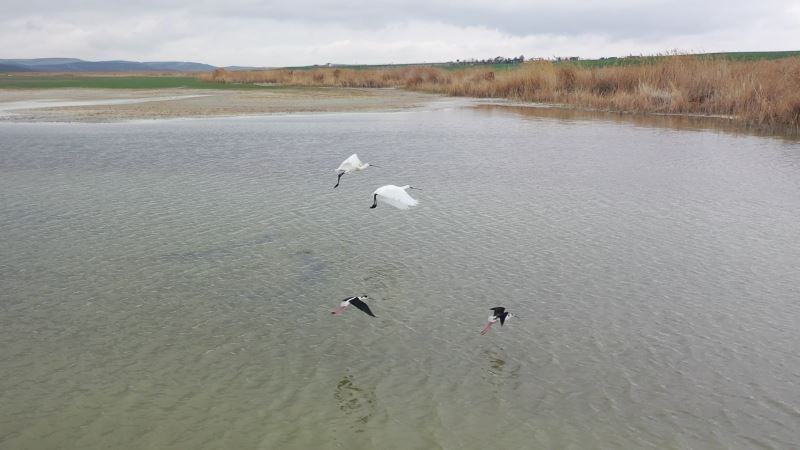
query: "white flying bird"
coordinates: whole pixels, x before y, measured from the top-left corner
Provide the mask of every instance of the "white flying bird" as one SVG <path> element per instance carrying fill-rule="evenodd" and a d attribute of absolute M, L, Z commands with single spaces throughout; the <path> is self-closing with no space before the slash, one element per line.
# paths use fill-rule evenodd
<path fill-rule="evenodd" d="M 406 189 L 413 189 L 422 190 L 408 185 L 400 187 L 393 185 L 385 185 L 375 190 L 373 194 L 374 202 L 370 208 L 376 208 L 380 197 L 381 202 L 385 203 L 400 209 L 407 209 L 418 204 L 418 200 L 411 197 L 406 191 Z"/>
<path fill-rule="evenodd" d="M 335 188 L 339 186 L 340 180 L 343 175 L 351 172 L 364 170 L 368 167 L 379 167 L 366 163 L 362 163 L 358 157 L 357 154 L 353 154 L 341 163 L 339 167 L 335 170 L 338 172 L 337 183 L 334 187 Z"/>

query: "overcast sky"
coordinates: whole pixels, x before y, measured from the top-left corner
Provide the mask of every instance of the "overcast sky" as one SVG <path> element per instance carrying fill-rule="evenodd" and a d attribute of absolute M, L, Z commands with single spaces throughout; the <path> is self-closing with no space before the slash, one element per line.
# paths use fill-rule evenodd
<path fill-rule="evenodd" d="M 0 10 L 0 58 L 73 57 L 91 60 L 123 59 L 140 61 L 175 60 L 203 62 L 219 66 L 234 65 L 277 66 L 335 63 L 390 63 L 431 62 L 499 56 L 553 57 L 564 56 L 598 57 L 661 53 L 675 49 L 694 52 L 780 50 L 800 50 L 800 0 L 672 0 L 615 0 L 593 1 L 571 0 L 413 0 L 409 1 L 307 0 L 3 0 Z"/>

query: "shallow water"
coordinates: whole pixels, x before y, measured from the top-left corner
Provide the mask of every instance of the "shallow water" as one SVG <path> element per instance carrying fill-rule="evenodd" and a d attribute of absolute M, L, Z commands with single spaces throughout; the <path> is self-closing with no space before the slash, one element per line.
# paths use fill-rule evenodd
<path fill-rule="evenodd" d="M 104 124 L 0 124 L 0 448 L 282 448 L 402 449 L 557 448 L 796 448 L 800 426 L 800 142 L 684 127 L 668 123 L 595 119 L 498 107 L 453 107 L 397 113 L 303 115 Z M 370 209 L 372 191 L 382 184 L 413 185 L 421 205 L 410 210 Z M 351 153 L 383 167 L 344 177 L 336 191 L 334 168 Z M 343 297 L 368 292 L 375 320 L 352 308 L 339 318 L 329 313 Z M 503 305 L 522 316 L 480 337 L 490 307 Z"/>

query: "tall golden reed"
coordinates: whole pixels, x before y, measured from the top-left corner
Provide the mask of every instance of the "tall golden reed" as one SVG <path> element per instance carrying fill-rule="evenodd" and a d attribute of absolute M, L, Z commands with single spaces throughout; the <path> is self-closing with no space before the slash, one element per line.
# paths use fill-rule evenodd
<path fill-rule="evenodd" d="M 455 96 L 515 99 L 525 101 L 561 104 L 612 111 L 715 115 L 730 116 L 749 124 L 800 129 L 800 57 L 754 61 L 733 61 L 728 59 L 690 56 L 673 56 L 658 59 L 653 62 L 634 65 L 589 68 L 578 65 L 542 61 L 523 64 L 518 69 L 495 71 L 487 66 L 456 70 L 422 66 L 372 69 L 322 68 L 298 70 L 283 69 L 233 72 L 219 69 L 202 77 L 209 81 L 228 83 L 271 83 L 283 85 L 373 88 L 396 87 Z"/>

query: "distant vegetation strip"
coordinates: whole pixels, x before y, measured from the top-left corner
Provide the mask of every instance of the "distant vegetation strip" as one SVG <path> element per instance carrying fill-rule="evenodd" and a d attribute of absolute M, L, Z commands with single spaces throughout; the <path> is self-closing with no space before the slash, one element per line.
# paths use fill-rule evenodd
<path fill-rule="evenodd" d="M 742 57 L 716 57 L 709 55 L 650 57 L 637 63 L 625 64 L 588 64 L 584 61 L 553 62 L 539 61 L 513 65 L 513 70 L 498 70 L 490 66 L 470 66 L 457 70 L 428 66 L 411 66 L 368 69 L 334 68 L 319 68 L 307 70 L 285 69 L 231 72 L 220 69 L 199 76 L 206 81 L 235 85 L 262 83 L 280 85 L 379 88 L 396 87 L 455 96 L 510 99 L 524 101 L 563 104 L 608 111 L 714 115 L 729 116 L 747 123 L 762 126 L 800 128 L 800 56 L 753 60 L 741 53 Z"/>
<path fill-rule="evenodd" d="M 145 75 L 127 76 L 82 76 L 64 75 L 60 76 L 54 75 L 42 76 L 13 75 L 9 76 L 0 76 L 0 89 L 37 89 L 62 88 L 147 89 L 181 88 L 192 89 L 264 89 L 264 86 L 254 85 L 236 85 L 217 83 L 191 76 L 151 76 Z"/>
<path fill-rule="evenodd" d="M 718 59 L 734 61 L 747 61 L 770 60 L 794 57 L 800 56 L 800 51 L 776 51 L 774 52 L 739 52 L 713 53 L 690 55 L 671 55 L 667 54 L 663 55 L 639 56 L 614 57 L 595 59 L 583 59 L 563 61 L 557 62 L 560 64 L 574 64 L 583 67 L 597 67 L 620 66 L 650 64 L 654 64 L 669 58 L 682 57 L 694 57 L 702 59 Z"/>
<path fill-rule="evenodd" d="M 572 64 L 580 66 L 595 67 L 652 64 L 667 58 L 686 56 L 692 56 L 701 58 L 726 59 L 734 61 L 751 60 L 768 60 L 800 56 L 800 50 L 796 51 L 746 52 L 734 52 L 695 54 L 689 55 L 676 52 L 654 55 L 634 55 L 622 57 L 607 57 L 596 59 L 583 59 L 576 57 L 555 57 L 548 59 L 529 58 L 528 62 L 549 61 L 559 64 Z M 512 70 L 518 68 L 519 62 L 514 58 L 511 62 L 506 58 L 498 57 L 494 60 L 506 59 L 506 62 L 501 62 L 486 60 L 463 60 L 455 62 L 365 65 L 361 64 L 337 64 L 305 66 L 283 67 L 281 69 L 298 70 L 311 70 L 325 67 L 332 68 L 363 70 L 372 69 L 401 68 L 425 66 L 453 70 L 467 69 L 474 66 L 489 67 L 495 70 Z"/>

